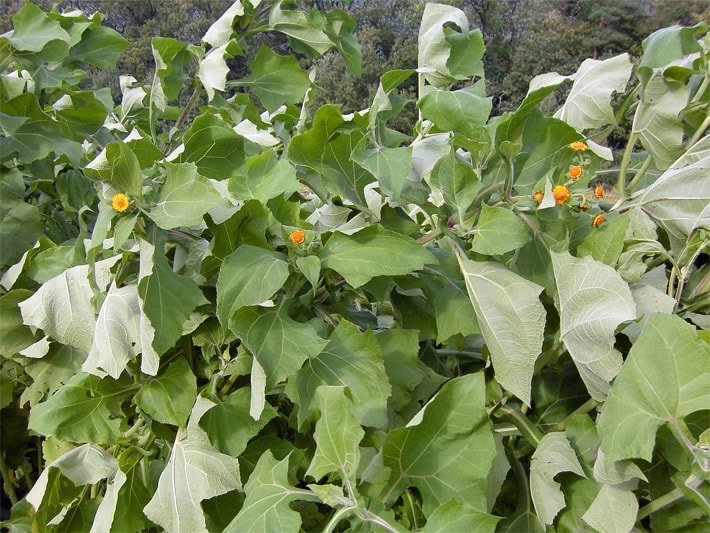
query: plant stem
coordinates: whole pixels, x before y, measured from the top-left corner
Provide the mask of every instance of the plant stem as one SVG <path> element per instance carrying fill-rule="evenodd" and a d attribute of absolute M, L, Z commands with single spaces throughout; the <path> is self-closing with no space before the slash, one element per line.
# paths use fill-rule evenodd
<path fill-rule="evenodd" d="M 175 125 L 175 129 L 178 130 L 182 127 L 189 113 L 194 106 L 199 96 L 200 92 L 197 88 L 195 88 L 190 98 L 186 104 Z"/>
<path fill-rule="evenodd" d="M 695 459 L 695 452 L 697 449 L 691 442 L 688 436 L 689 432 L 686 426 L 677 420 L 671 420 L 667 422 L 673 435 L 685 450 L 691 459 Z"/>
<path fill-rule="evenodd" d="M 567 423 L 570 421 L 573 416 L 580 414 L 585 414 L 592 410 L 597 406 L 597 402 L 593 399 L 590 398 L 589 400 L 576 409 L 569 415 L 564 419 L 553 426 L 547 431 L 550 432 L 563 431 L 566 427 Z"/>
<path fill-rule="evenodd" d="M 688 143 L 688 148 L 692 147 L 696 142 L 698 142 L 704 133 L 710 126 L 710 111 L 705 119 Z"/>
<path fill-rule="evenodd" d="M 219 396 L 222 397 L 227 394 L 238 378 L 238 374 L 231 374 L 219 392 Z"/>
<path fill-rule="evenodd" d="M 511 417 L 513 422 L 525 438 L 535 449 L 539 444 L 542 438 L 542 434 L 538 428 L 534 426 L 520 410 L 520 409 L 513 405 L 504 405 L 499 408 Z"/>
<path fill-rule="evenodd" d="M 424 245 L 432 241 L 442 234 L 441 229 L 435 229 L 416 239 L 418 243 Z"/>
<path fill-rule="evenodd" d="M 638 135 L 636 132 L 632 132 L 629 137 L 622 159 L 617 180 L 617 186 L 621 196 L 626 199 L 626 179 L 627 169 L 631 159 Z"/>
<path fill-rule="evenodd" d="M 397 529 L 382 518 L 366 509 L 362 509 L 359 514 L 360 518 L 366 521 L 372 522 L 378 525 L 391 533 L 398 533 Z"/>
<path fill-rule="evenodd" d="M 683 498 L 683 493 L 680 489 L 676 488 L 669 492 L 653 500 L 640 509 L 637 516 L 637 522 L 647 517 L 651 514 L 668 506 Z M 686 480 L 685 485 L 692 490 L 698 487 L 702 484 L 702 479 L 692 475 Z"/>
<path fill-rule="evenodd" d="M 357 507 L 344 507 L 337 510 L 333 515 L 324 529 L 322 533 L 332 533 L 340 521 L 348 514 L 354 511 Z"/>
<path fill-rule="evenodd" d="M 0 477 L 2 478 L 3 486 L 4 490 L 10 501 L 13 506 L 18 500 L 15 490 L 14 486 L 11 479 L 10 472 L 7 467 L 4 461 L 4 458 L 0 452 Z"/>
<path fill-rule="evenodd" d="M 131 437 L 142 427 L 144 423 L 143 419 L 139 417 L 135 423 L 123 434 L 123 438 L 129 439 Z"/>
<path fill-rule="evenodd" d="M 649 155 L 644 162 L 633 178 L 629 183 L 627 187 L 627 191 L 632 192 L 634 188 L 640 181 L 650 167 L 652 163 L 652 157 L 653 156 Z"/>

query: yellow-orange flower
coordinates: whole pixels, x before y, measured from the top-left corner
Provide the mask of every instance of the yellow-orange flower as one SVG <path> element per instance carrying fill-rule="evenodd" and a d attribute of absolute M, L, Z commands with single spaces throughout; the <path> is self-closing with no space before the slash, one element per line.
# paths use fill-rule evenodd
<path fill-rule="evenodd" d="M 532 195 L 532 199 L 537 203 L 541 203 L 544 197 L 544 196 L 543 192 L 539 191 L 537 191 Z"/>
<path fill-rule="evenodd" d="M 289 236 L 289 240 L 295 244 L 299 245 L 303 243 L 305 240 L 305 235 L 304 231 L 300 230 L 293 230 Z"/>
<path fill-rule="evenodd" d="M 568 145 L 572 150 L 577 151 L 584 151 L 588 149 L 588 145 L 585 142 L 581 141 L 574 141 Z"/>
<path fill-rule="evenodd" d="M 593 219 L 592 226 L 596 228 L 600 226 L 605 220 L 605 216 L 603 213 L 598 215 Z"/>
<path fill-rule="evenodd" d="M 567 175 L 572 179 L 576 180 L 577 179 L 582 175 L 583 171 L 582 167 L 578 165 L 571 165 L 568 170 L 568 171 Z"/>
<path fill-rule="evenodd" d="M 114 210 L 118 212 L 123 212 L 127 210 L 130 204 L 128 197 L 123 193 L 118 193 L 113 196 L 111 204 Z"/>
<path fill-rule="evenodd" d="M 600 199 L 604 197 L 605 191 L 603 186 L 601 185 L 596 185 L 594 190 L 594 194 L 596 198 Z"/>
<path fill-rule="evenodd" d="M 568 188 L 565 186 L 559 185 L 554 187 L 552 191 L 557 205 L 562 205 L 568 200 L 570 196 Z"/>

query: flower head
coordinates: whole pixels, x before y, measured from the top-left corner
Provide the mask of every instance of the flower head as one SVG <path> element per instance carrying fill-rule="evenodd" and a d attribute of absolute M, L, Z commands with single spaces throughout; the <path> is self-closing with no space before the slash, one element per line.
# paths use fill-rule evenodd
<path fill-rule="evenodd" d="M 605 193 L 604 187 L 601 185 L 596 185 L 594 189 L 594 194 L 596 198 L 600 199 L 604 197 Z"/>
<path fill-rule="evenodd" d="M 552 191 L 557 205 L 562 205 L 568 200 L 570 196 L 568 188 L 565 186 L 559 185 L 554 187 Z"/>
<path fill-rule="evenodd" d="M 295 230 L 291 232 L 289 236 L 289 240 L 295 244 L 299 245 L 303 243 L 305 240 L 305 235 L 304 231 L 300 230 Z"/>
<path fill-rule="evenodd" d="M 126 194 L 122 193 L 116 193 L 112 198 L 111 204 L 114 210 L 118 212 L 123 212 L 127 210 L 130 205 L 130 202 Z"/>
<path fill-rule="evenodd" d="M 539 204 L 543 201 L 544 195 L 544 193 L 540 191 L 536 191 L 532 196 L 532 198 L 535 202 Z"/>
<path fill-rule="evenodd" d="M 588 145 L 583 141 L 575 141 L 567 145 L 574 151 L 584 151 L 588 149 Z"/>
<path fill-rule="evenodd" d="M 582 167 L 578 165 L 571 165 L 568 170 L 568 171 L 567 175 L 572 179 L 576 180 L 577 179 L 582 175 L 583 171 Z"/>
<path fill-rule="evenodd" d="M 605 216 L 603 213 L 599 214 L 593 219 L 592 226 L 596 228 L 600 226 L 605 220 Z"/>
<path fill-rule="evenodd" d="M 591 204 L 586 203 L 586 201 L 578 206 L 581 211 L 586 211 L 589 209 L 590 205 Z"/>

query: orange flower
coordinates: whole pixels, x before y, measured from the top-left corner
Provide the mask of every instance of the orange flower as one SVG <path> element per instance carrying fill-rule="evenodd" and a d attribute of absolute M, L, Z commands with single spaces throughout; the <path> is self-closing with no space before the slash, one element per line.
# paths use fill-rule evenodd
<path fill-rule="evenodd" d="M 114 210 L 118 212 L 123 212 L 127 210 L 130 204 L 128 197 L 123 193 L 119 193 L 114 195 L 111 203 Z"/>
<path fill-rule="evenodd" d="M 596 228 L 600 226 L 605 220 L 605 216 L 603 213 L 598 215 L 593 219 L 592 226 Z"/>
<path fill-rule="evenodd" d="M 568 188 L 566 186 L 558 185 L 553 188 L 553 195 L 555 199 L 557 205 L 562 205 L 568 200 L 570 196 Z"/>
<path fill-rule="evenodd" d="M 577 151 L 584 151 L 588 149 L 588 145 L 585 142 L 581 141 L 577 141 L 573 142 L 568 145 L 572 150 Z"/>
<path fill-rule="evenodd" d="M 578 165 L 571 165 L 569 168 L 567 175 L 572 179 L 576 180 L 577 179 L 582 175 L 583 171 L 582 167 Z"/>
<path fill-rule="evenodd" d="M 594 194 L 596 198 L 600 199 L 604 197 L 605 193 L 604 187 L 601 185 L 596 185 L 594 190 Z"/>
<path fill-rule="evenodd" d="M 305 242 L 305 235 L 304 231 L 300 230 L 293 230 L 289 236 L 289 240 L 295 244 L 299 245 Z"/>
<path fill-rule="evenodd" d="M 539 191 L 537 191 L 532 195 L 532 199 L 537 203 L 540 204 L 542 201 L 544 197 L 544 196 L 543 192 Z"/>

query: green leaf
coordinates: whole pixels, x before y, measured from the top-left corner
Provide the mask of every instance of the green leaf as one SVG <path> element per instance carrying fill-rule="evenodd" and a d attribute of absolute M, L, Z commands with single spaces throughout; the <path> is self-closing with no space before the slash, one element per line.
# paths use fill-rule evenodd
<path fill-rule="evenodd" d="M 317 10 L 312 10 L 308 12 L 292 9 L 282 9 L 282 4 L 280 0 L 271 10 L 269 18 L 269 24 L 271 28 L 288 36 L 290 44 L 295 50 L 312 55 L 323 55 L 332 48 L 333 44 L 325 33 L 322 28 L 324 26 L 323 13 Z"/>
<path fill-rule="evenodd" d="M 339 233 L 332 235 L 319 254 L 323 267 L 335 270 L 354 288 L 360 287 L 376 276 L 389 275 L 389 276 L 402 275 L 422 269 L 425 264 L 435 262 L 433 255 L 411 238 L 385 229 L 378 225 L 373 225 L 350 235 Z"/>
<path fill-rule="evenodd" d="M 335 329 L 327 345 L 320 353 L 307 360 L 295 377 L 289 380 L 285 391 L 298 406 L 298 424 L 301 428 L 311 417 L 315 408 L 316 392 L 321 385 L 340 386 L 347 386 L 352 396 L 355 415 L 363 426 L 384 428 L 387 422 L 386 408 L 391 389 L 385 370 L 380 348 L 372 331 L 361 332 L 357 326 L 347 321 L 341 321 Z"/>
<path fill-rule="evenodd" d="M 694 327 L 676 316 L 655 314 L 646 324 L 639 338 L 632 348 L 621 370 L 612 387 L 611 392 L 598 420 L 598 430 L 602 439 L 601 448 L 610 462 L 636 457 L 651 461 L 657 428 L 667 422 L 673 424 L 689 414 L 706 408 L 710 400 L 710 346 L 700 338 Z"/>
<path fill-rule="evenodd" d="M 647 188 L 639 192 L 634 201 L 650 216 L 676 239 L 682 243 L 686 241 L 688 236 L 697 228 L 710 229 L 710 190 L 707 186 L 707 176 L 710 169 L 710 153 L 705 155 L 684 166 L 673 166 L 662 174 L 656 181 Z M 679 161 L 680 165 L 685 162 Z"/>
<path fill-rule="evenodd" d="M 487 509 L 486 492 L 487 477 L 495 451 L 493 436 L 485 409 L 485 386 L 483 373 L 479 372 L 449 380 L 407 427 L 390 430 L 382 449 L 384 466 L 392 470 L 382 495 L 382 501 L 386 503 L 394 501 L 409 485 L 417 487 L 423 498 L 423 511 L 425 515 L 431 514 L 436 508 L 452 499 L 480 510 Z"/>
<path fill-rule="evenodd" d="M 351 159 L 378 179 L 379 186 L 383 193 L 395 199 L 399 199 L 406 182 L 406 178 L 412 167 L 412 147 L 386 148 L 388 147 L 367 148 L 362 144 L 351 155 Z"/>
<path fill-rule="evenodd" d="M 632 530 L 636 521 L 639 505 L 636 496 L 632 491 L 623 489 L 612 485 L 604 484 L 591 505 L 582 517 L 585 522 L 601 533 L 626 533 Z"/>
<path fill-rule="evenodd" d="M 70 57 L 102 69 L 106 69 L 113 68 L 124 50 L 128 47 L 129 42 L 116 31 L 114 29 L 103 26 L 87 29 L 83 34 L 81 41 L 70 49 Z"/>
<path fill-rule="evenodd" d="M 120 411 L 120 404 L 125 397 L 131 394 L 132 390 L 125 381 L 118 381 L 108 378 L 102 380 L 95 376 L 79 373 L 74 376 L 45 402 L 34 405 L 30 412 L 29 428 L 39 434 L 76 442 L 89 442 L 110 446 L 120 435 L 121 418 L 117 416 Z"/>
<path fill-rule="evenodd" d="M 685 84 L 665 78 L 661 70 L 652 74 L 650 78 L 643 84 L 640 100 L 634 118 L 632 128 L 632 134 L 638 134 L 642 145 L 652 156 L 656 168 L 667 169 L 682 153 L 684 130 L 679 114 L 686 107 L 688 95 L 688 89 Z"/>
<path fill-rule="evenodd" d="M 244 160 L 243 139 L 224 121 L 216 115 L 204 114 L 197 117 L 183 136 L 184 149 L 179 158 L 179 162 L 193 162 L 197 165 L 198 173 L 203 176 L 214 179 L 221 180 L 234 176 Z"/>
<path fill-rule="evenodd" d="M 0 248 L 2 248 L 2 257 L 0 261 L 1 267 L 12 264 L 19 260 L 24 253 L 33 246 L 42 233 L 42 224 L 38 207 L 25 202 L 16 196 L 10 191 L 8 186 L 3 183 L 0 186 L 0 191 L 3 200 L 0 209 Z"/>
<path fill-rule="evenodd" d="M 224 92 L 227 87 L 227 77 L 230 70 L 225 59 L 230 58 L 236 55 L 242 55 L 242 50 L 236 41 L 232 40 L 220 46 L 209 51 L 206 55 L 200 62 L 197 76 L 205 89 L 209 101 L 213 100 L 215 96 L 215 89 Z"/>
<path fill-rule="evenodd" d="M 351 121 L 345 121 L 336 105 L 324 105 L 319 108 L 315 115 L 312 129 L 294 136 L 289 146 L 288 155 L 293 164 L 305 166 L 322 175 L 325 179 L 329 190 L 358 206 L 364 207 L 366 205 L 363 188 L 375 179 L 371 174 L 351 160 L 351 154 L 365 136 L 363 132 L 354 128 Z"/>
<path fill-rule="evenodd" d="M 283 56 L 278 55 L 268 46 L 262 45 L 250 66 L 250 75 L 232 83 L 236 85 L 249 87 L 269 112 L 273 112 L 283 104 L 295 104 L 302 101 L 310 84 L 310 80 L 307 73 L 301 68 L 295 57 L 291 55 Z"/>
<path fill-rule="evenodd" d="M 217 496 L 241 487 L 238 461 L 234 458 L 217 452 L 210 443 L 207 435 L 199 426 L 199 421 L 215 404 L 208 399 L 198 396 L 194 406 L 186 429 L 179 429 L 168 461 L 160 477 L 155 494 L 143 511 L 149 519 L 168 531 L 207 532 L 205 518 L 200 504 L 203 500 Z"/>
<path fill-rule="evenodd" d="M 176 99 L 184 82 L 184 76 L 183 69 L 190 59 L 191 55 L 185 44 L 174 39 L 161 37 L 154 37 L 151 41 L 151 46 L 156 68 L 150 93 L 151 105 L 161 111 L 165 111 L 168 101 Z"/>
<path fill-rule="evenodd" d="M 279 159 L 273 151 L 266 151 L 247 158 L 245 174 L 230 178 L 228 186 L 230 193 L 238 199 L 243 200 L 258 199 L 263 205 L 272 198 L 283 195 L 289 195 L 298 190 L 299 185 L 296 176 L 295 168 L 285 159 Z"/>
<path fill-rule="evenodd" d="M 364 431 L 354 413 L 353 402 L 347 397 L 346 386 L 328 386 L 324 385 L 318 387 L 315 392 L 315 406 L 319 414 L 313 437 L 317 445 L 315 453 L 306 474 L 311 475 L 318 480 L 331 473 L 337 473 L 343 483 L 350 482 L 355 484 L 355 476 L 360 460 L 360 453 L 359 444 L 364 435 Z"/>
<path fill-rule="evenodd" d="M 285 255 L 249 245 L 242 245 L 224 259 L 221 266 L 217 283 L 217 305 L 216 314 L 222 324 L 226 326 L 234 312 L 243 307 L 259 305 L 272 297 L 285 283 L 289 274 L 289 268 Z"/>
<path fill-rule="evenodd" d="M 317 501 L 317 497 L 309 491 L 295 488 L 288 483 L 289 456 L 280 461 L 276 460 L 271 451 L 266 451 L 260 458 L 244 488 L 247 495 L 241 510 L 225 530 L 225 533 L 248 532 L 265 532 L 278 531 L 282 533 L 297 533 L 301 526 L 301 517 L 298 512 L 291 509 L 290 503 L 296 500 L 304 500 Z"/>
<path fill-rule="evenodd" d="M 501 255 L 505 253 L 522 247 L 531 239 L 531 233 L 529 228 L 512 210 L 501 207 L 490 207 L 483 202 L 480 218 L 475 228 L 475 234 L 472 245 L 472 250 L 477 253 L 488 255 Z"/>
<path fill-rule="evenodd" d="M 33 380 L 32 384 L 26 387 L 22 393 L 20 401 L 23 406 L 27 401 L 33 406 L 46 398 L 51 396 L 74 376 L 80 372 L 86 353 L 68 346 L 52 342 L 46 355 L 40 359 L 35 359 L 25 364 L 25 371 Z"/>
<path fill-rule="evenodd" d="M 162 250 L 158 250 L 144 240 L 140 242 L 141 261 L 141 270 L 139 278 L 138 289 L 143 312 L 149 323 L 141 326 L 153 327 L 154 336 L 151 344 L 157 355 L 161 355 L 171 348 L 182 335 L 182 328 L 183 324 L 198 306 L 208 303 L 198 285 L 190 278 L 175 273 L 171 268 Z"/>
<path fill-rule="evenodd" d="M 458 160 L 453 148 L 449 154 L 439 159 L 431 171 L 430 182 L 433 188 L 440 190 L 447 205 L 456 211 L 460 223 L 466 216 L 466 212 L 472 204 L 481 188 L 481 184 L 470 165 Z"/>
<path fill-rule="evenodd" d="M 615 267 L 623 249 L 626 232 L 629 225 L 629 216 L 625 214 L 612 220 L 608 223 L 592 231 L 579 246 L 577 250 L 577 256 L 582 257 L 590 256 L 595 260 L 612 267 Z"/>
<path fill-rule="evenodd" d="M 24 325 L 18 304 L 32 295 L 31 291 L 23 289 L 17 289 L 0 296 L 0 354 L 8 358 L 16 354 L 39 340 L 39 336 L 32 332 L 29 327 Z"/>
<path fill-rule="evenodd" d="M 605 60 L 587 59 L 582 63 L 574 76 L 574 82 L 569 94 L 563 106 L 555 113 L 554 117 L 564 121 L 579 131 L 603 127 L 616 122 L 611 104 L 612 92 L 622 93 L 625 89 L 632 72 L 632 64 L 627 54 L 621 54 Z"/>
<path fill-rule="evenodd" d="M 118 470 L 118 461 L 111 455 L 98 446 L 91 444 L 85 444 L 69 451 L 47 465 L 34 484 L 31 491 L 27 494 L 26 499 L 36 510 L 40 509 L 48 490 L 53 490 L 48 486 L 52 484 L 51 468 L 59 470 L 63 476 L 70 480 L 75 486 L 92 485 L 108 477 L 112 477 Z"/>
<path fill-rule="evenodd" d="M 259 419 L 255 421 L 250 415 L 250 401 L 251 391 L 249 387 L 243 387 L 226 397 L 204 415 L 200 422 L 200 427 L 205 430 L 214 446 L 222 452 L 234 457 L 239 457 L 247 447 L 247 443 L 272 419 L 277 416 L 277 412 L 270 404 L 266 403 Z"/>
<path fill-rule="evenodd" d="M 40 8 L 29 2 L 25 2 L 21 9 L 12 17 L 13 30 L 7 39 L 16 50 L 22 51 L 39 52 L 43 50 L 47 44 L 53 41 L 60 41 L 68 46 L 72 37 L 57 22 L 50 19 Z M 53 44 L 58 47 L 58 42 Z"/>
<path fill-rule="evenodd" d="M 220 206 L 223 202 L 220 193 L 212 186 L 208 180 L 197 173 L 197 168 L 194 163 L 174 164 L 165 164 L 166 172 L 165 182 L 161 190 L 159 199 L 149 214 L 159 227 L 166 229 L 172 229 L 182 226 L 194 226 L 202 222 L 202 218 L 210 209 Z"/>
<path fill-rule="evenodd" d="M 189 365 L 185 359 L 178 359 L 172 363 L 161 373 L 145 382 L 134 398 L 135 404 L 153 419 L 166 424 L 170 424 L 184 428 L 196 399 L 197 391 L 196 379 Z"/>
<path fill-rule="evenodd" d="M 438 506 L 428 518 L 425 527 L 420 531 L 423 533 L 443 533 L 457 531 L 464 531 L 468 533 L 494 533 L 500 517 L 494 516 L 468 505 L 453 500 Z"/>
<path fill-rule="evenodd" d="M 419 345 L 419 336 L 417 330 L 407 330 L 399 328 L 393 328 L 377 334 L 376 339 L 381 349 L 386 374 L 392 388 L 392 393 L 388 400 L 389 406 L 396 411 L 400 411 L 410 403 L 416 388 L 426 376 L 428 367 L 418 359 Z"/>
<path fill-rule="evenodd" d="M 296 258 L 296 265 L 312 286 L 314 292 L 317 287 L 320 276 L 321 267 L 321 263 L 319 258 L 315 256 L 307 256 L 303 257 Z"/>
<path fill-rule="evenodd" d="M 242 308 L 232 315 L 229 321 L 229 327 L 242 341 L 246 347 L 256 358 L 266 373 L 269 384 L 275 384 L 296 373 L 305 360 L 317 356 L 328 342 L 319 336 L 312 325 L 295 321 L 289 317 L 286 305 L 282 302 L 278 307 L 269 309 L 261 308 Z"/>
<path fill-rule="evenodd" d="M 241 0 L 236 0 L 208 29 L 202 39 L 203 42 L 206 42 L 214 48 L 220 47 L 229 41 L 233 33 L 233 25 L 236 18 L 244 15 L 244 7 Z"/>
<path fill-rule="evenodd" d="M 95 325 L 94 309 L 91 301 L 94 294 L 88 279 L 89 273 L 89 265 L 80 265 L 69 269 L 46 282 L 29 298 L 19 303 L 24 323 L 42 330 L 49 336 L 59 342 L 76 348 L 86 353 L 90 351 Z M 122 256 L 116 256 L 99 262 L 94 265 L 94 271 L 96 286 L 103 291 L 109 283 L 111 274 L 109 270 Z"/>
<path fill-rule="evenodd" d="M 666 66 L 675 61 L 695 52 L 700 52 L 702 48 L 697 40 L 697 35 L 702 33 L 708 29 L 703 23 L 690 27 L 673 26 L 657 30 L 650 35 L 642 42 L 643 54 L 639 63 L 639 68 L 649 68 L 653 69 Z"/>
<path fill-rule="evenodd" d="M 492 98 L 485 97 L 482 90 L 484 84 L 477 84 L 455 91 L 441 90 L 434 88 L 428 88 L 420 99 L 417 104 L 425 118 L 432 120 L 442 131 L 452 131 L 456 133 L 460 133 L 469 138 L 475 138 L 475 127 L 484 125 L 489 116 L 492 109 Z"/>
<path fill-rule="evenodd" d="M 586 477 L 573 449 L 563 432 L 547 433 L 539 443 L 531 459 L 530 472 L 530 486 L 532 500 L 539 518 L 544 524 L 551 525 L 557 515 L 565 506 L 564 496 L 558 483 L 554 481 L 554 477 L 561 472 L 572 472 L 582 477 Z"/>
<path fill-rule="evenodd" d="M 131 196 L 141 196 L 142 180 L 140 165 L 137 158 L 130 148 L 124 142 L 115 142 L 107 145 L 105 149 L 92 161 L 85 168 L 85 174 L 92 179 L 109 182 L 118 191 Z"/>
<path fill-rule="evenodd" d="M 418 70 L 424 73 L 427 81 L 434 86 L 443 87 L 455 80 L 466 79 L 474 75 L 483 76 L 483 66 L 480 60 L 485 50 L 482 37 L 479 30 L 469 32 L 469 25 L 465 13 L 459 9 L 451 6 L 433 3 L 427 3 L 424 11 L 418 37 Z M 460 28 L 458 32 L 451 30 L 451 26 Z"/>
<path fill-rule="evenodd" d="M 546 312 L 538 297 L 544 288 L 528 281 L 499 264 L 490 262 L 476 262 L 459 257 L 460 268 L 465 280 L 468 293 L 474 308 L 485 340 L 491 354 L 496 380 L 530 406 L 531 384 L 535 362 L 541 352 L 545 326 Z"/>
<path fill-rule="evenodd" d="M 560 330 L 561 338 L 570 354 L 591 396 L 598 401 L 604 401 L 610 389 L 609 383 L 618 374 L 622 364 L 622 355 L 614 348 L 616 328 L 622 323 L 636 319 L 636 307 L 629 287 L 615 270 L 588 257 L 580 259 L 563 252 L 559 253 L 550 252 L 557 289 L 560 318 Z"/>
<path fill-rule="evenodd" d="M 361 49 L 353 33 L 356 28 L 355 20 L 345 11 L 341 9 L 329 9 L 325 14 L 326 20 L 325 31 L 329 39 L 340 53 L 349 71 L 356 77 L 360 77 L 362 72 L 362 54 Z"/>

